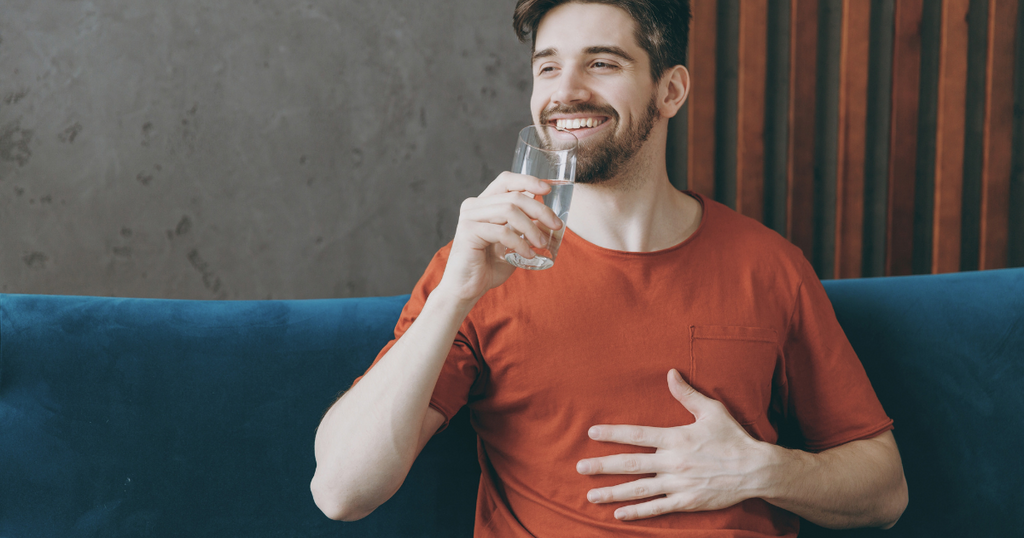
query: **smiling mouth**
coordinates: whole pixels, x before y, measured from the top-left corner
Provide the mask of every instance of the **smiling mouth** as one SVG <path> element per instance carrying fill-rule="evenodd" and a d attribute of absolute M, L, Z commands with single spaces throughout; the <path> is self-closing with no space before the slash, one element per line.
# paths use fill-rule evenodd
<path fill-rule="evenodd" d="M 561 119 L 553 120 L 550 123 L 557 129 L 570 131 L 588 128 L 597 127 L 607 121 L 607 118 L 601 117 L 589 117 L 587 118 Z"/>

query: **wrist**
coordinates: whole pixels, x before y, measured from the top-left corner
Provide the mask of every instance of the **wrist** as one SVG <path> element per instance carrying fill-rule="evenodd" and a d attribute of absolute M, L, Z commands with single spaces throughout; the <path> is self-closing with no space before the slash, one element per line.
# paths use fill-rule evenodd
<path fill-rule="evenodd" d="M 785 492 L 789 489 L 794 478 L 800 473 L 799 468 L 801 464 L 800 452 L 769 443 L 760 442 L 758 449 L 758 471 L 754 473 L 756 497 L 769 501 L 785 497 Z"/>
<path fill-rule="evenodd" d="M 424 307 L 425 311 L 428 307 L 432 310 L 436 309 L 457 316 L 460 320 L 466 317 L 478 301 L 480 297 L 465 297 L 448 287 L 446 287 L 443 278 L 441 282 L 428 296 Z"/>

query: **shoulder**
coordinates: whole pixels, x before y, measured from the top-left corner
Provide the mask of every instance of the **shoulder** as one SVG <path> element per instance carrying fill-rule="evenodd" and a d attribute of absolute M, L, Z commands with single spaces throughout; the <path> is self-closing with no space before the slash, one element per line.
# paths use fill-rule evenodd
<path fill-rule="evenodd" d="M 427 295 L 435 289 L 443 276 L 453 243 L 449 242 L 435 253 L 429 262 L 423 274 L 417 282 L 412 293 L 413 299 L 419 298 L 421 301 L 425 301 Z"/>
<path fill-rule="evenodd" d="M 754 219 L 744 215 L 718 202 L 704 198 L 705 218 L 702 232 L 703 239 L 712 251 L 711 257 L 719 262 L 726 277 L 750 283 L 753 289 L 769 289 L 779 296 L 783 304 L 791 303 L 799 289 L 809 280 L 817 281 L 818 277 L 801 250 L 780 234 Z"/>
<path fill-rule="evenodd" d="M 806 265 L 807 261 L 801 250 L 780 234 L 756 220 L 740 213 L 719 202 L 702 197 L 706 213 L 705 222 L 707 228 L 706 232 L 720 245 L 746 257 L 750 257 L 783 264 L 787 266 Z"/>

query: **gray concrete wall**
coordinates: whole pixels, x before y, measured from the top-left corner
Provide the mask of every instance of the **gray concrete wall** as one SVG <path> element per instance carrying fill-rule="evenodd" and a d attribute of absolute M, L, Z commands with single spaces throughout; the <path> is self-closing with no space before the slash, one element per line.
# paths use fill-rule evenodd
<path fill-rule="evenodd" d="M 314 298 L 408 293 L 433 253 L 453 236 L 460 200 L 478 193 L 499 172 L 510 165 L 517 129 L 529 122 L 529 46 L 518 43 L 511 29 L 512 2 L 396 0 L 267 0 L 220 2 L 194 0 L 4 0 L 0 5 L 0 289 L 4 292 L 217 299 Z"/>

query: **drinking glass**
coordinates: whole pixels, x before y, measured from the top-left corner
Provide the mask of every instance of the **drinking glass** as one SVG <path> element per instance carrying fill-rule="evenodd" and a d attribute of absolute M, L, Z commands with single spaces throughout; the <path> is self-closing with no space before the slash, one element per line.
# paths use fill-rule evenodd
<path fill-rule="evenodd" d="M 537 256 L 531 259 L 525 258 L 514 251 L 506 248 L 504 257 L 507 262 L 519 268 L 534 270 L 546 269 L 553 266 L 563 235 L 571 201 L 575 177 L 577 139 L 572 133 L 563 130 L 557 131 L 554 127 L 529 125 L 520 131 L 514 157 L 512 172 L 536 177 L 551 185 L 551 191 L 546 195 L 534 197 L 554 211 L 564 224 L 559 230 L 551 230 L 540 222 L 534 221 L 548 237 L 547 244 L 542 248 L 532 247 Z"/>

